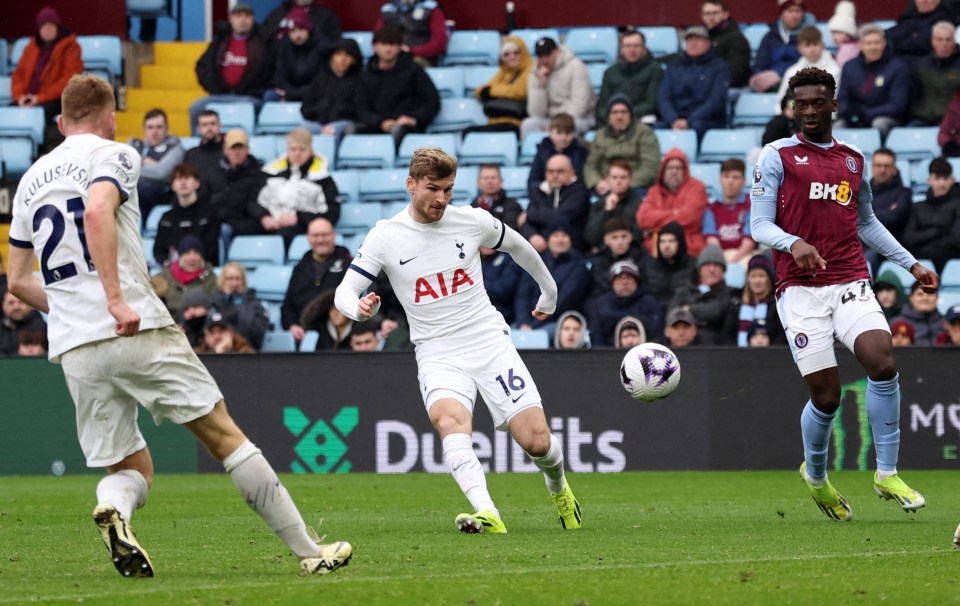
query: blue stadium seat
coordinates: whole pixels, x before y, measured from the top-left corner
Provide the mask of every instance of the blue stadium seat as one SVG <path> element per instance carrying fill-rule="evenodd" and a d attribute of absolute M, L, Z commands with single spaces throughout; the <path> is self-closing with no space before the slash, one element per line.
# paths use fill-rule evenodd
<path fill-rule="evenodd" d="M 657 136 L 662 156 L 675 147 L 679 149 L 687 156 L 689 162 L 696 161 L 698 150 L 697 136 L 695 131 L 689 130 L 654 129 L 655 136 Z"/>
<path fill-rule="evenodd" d="M 274 330 L 267 332 L 264 336 L 263 344 L 260 350 L 261 353 L 296 353 L 296 342 L 291 332 Z"/>
<path fill-rule="evenodd" d="M 155 242 L 155 238 L 151 237 L 142 237 L 142 249 L 148 268 L 149 273 L 152 275 L 161 269 L 161 265 L 157 263 L 154 256 L 153 249 Z"/>
<path fill-rule="evenodd" d="M 819 22 L 815 25 L 820 31 L 823 43 L 826 51 L 833 55 L 836 53 L 837 48 L 832 36 L 832 33 L 829 28 L 827 22 Z"/>
<path fill-rule="evenodd" d="M 34 150 L 34 146 L 33 142 L 25 138 L 12 138 L 0 137 L 0 160 L 2 160 L 3 176 L 10 179 L 19 179 L 30 167 L 33 160 Z"/>
<path fill-rule="evenodd" d="M 704 134 L 697 162 L 721 162 L 729 158 L 734 157 L 745 159 L 747 154 L 752 150 L 760 146 L 761 134 L 758 130 L 746 128 L 738 129 L 710 129 Z"/>
<path fill-rule="evenodd" d="M 11 73 L 9 66 L 9 47 L 5 39 L 0 39 L 0 76 L 5 76 Z"/>
<path fill-rule="evenodd" d="M 398 169 L 371 170 L 365 172 L 360 182 L 359 196 L 361 203 L 374 202 L 388 202 L 406 200 L 410 197 L 406 187 L 406 181 L 408 174 L 407 169 Z"/>
<path fill-rule="evenodd" d="M 341 206 L 341 214 L 337 226 L 337 230 L 343 233 L 345 237 L 359 233 L 365 233 L 375 226 L 376 222 L 383 218 L 383 212 L 380 204 L 346 204 Z"/>
<path fill-rule="evenodd" d="M 909 293 L 910 286 L 917 280 L 908 270 L 889 260 L 884 260 L 875 273 L 877 277 L 888 271 L 893 272 L 899 279 L 903 287 L 905 293 Z M 933 263 L 926 259 L 922 259 L 917 261 L 929 269 L 934 270 Z"/>
<path fill-rule="evenodd" d="M 142 234 L 145 237 L 156 237 L 158 226 L 163 214 L 172 209 L 172 206 L 168 204 L 160 204 L 153 207 L 145 219 Z"/>
<path fill-rule="evenodd" d="M 949 309 L 955 305 L 960 305 L 960 292 L 940 292 L 939 294 L 937 306 L 938 311 L 942 314 L 946 314 Z"/>
<path fill-rule="evenodd" d="M 481 66 L 470 66 L 464 67 L 464 91 L 462 96 L 467 97 L 473 97 L 477 88 L 484 86 L 494 77 L 499 70 L 499 67 L 489 66 Z"/>
<path fill-rule="evenodd" d="M 258 297 L 265 301 L 282 302 L 286 294 L 293 269 L 289 265 L 260 264 L 250 277 L 248 283 L 249 287 L 256 289 Z"/>
<path fill-rule="evenodd" d="M 515 330 L 511 331 L 511 337 L 514 345 L 518 350 L 537 349 L 548 349 L 550 345 L 550 335 L 545 329 L 533 329 L 531 330 Z"/>
<path fill-rule="evenodd" d="M 459 145 L 459 136 L 454 133 L 410 133 L 403 138 L 397 155 L 396 162 L 396 167 L 408 167 L 413 154 L 419 147 L 436 147 L 453 156 L 457 156 Z"/>
<path fill-rule="evenodd" d="M 263 163 L 269 162 L 279 157 L 277 146 L 277 138 L 273 135 L 257 135 L 249 138 L 249 150 L 250 154 Z"/>
<path fill-rule="evenodd" d="M 478 187 L 477 183 L 479 170 L 475 167 L 469 166 L 463 166 L 458 169 L 454 184 L 454 189 L 451 203 L 458 206 L 469 205 L 477 195 L 478 191 Z"/>
<path fill-rule="evenodd" d="M 287 265 L 296 265 L 311 248 L 306 234 L 299 234 L 293 238 L 287 252 Z"/>
<path fill-rule="evenodd" d="M 359 232 L 347 237 L 344 242 L 343 246 L 347 248 L 350 253 L 355 257 L 367 234 L 367 232 Z"/>
<path fill-rule="evenodd" d="M 872 156 L 875 151 L 881 147 L 880 132 L 874 128 L 833 128 L 833 135 L 837 140 L 854 145 L 865 153 L 868 159 Z"/>
<path fill-rule="evenodd" d="M 295 128 L 301 126 L 304 120 L 301 114 L 301 102 L 266 102 L 261 107 L 257 121 L 255 134 L 276 134 L 285 135 Z"/>
<path fill-rule="evenodd" d="M 904 187 L 912 187 L 913 181 L 914 181 L 913 172 L 909 161 L 905 160 L 897 159 L 896 162 L 897 169 Z"/>
<path fill-rule="evenodd" d="M 308 353 L 315 352 L 319 339 L 319 332 L 314 330 L 305 331 L 304 337 L 300 344 L 299 353 Z"/>
<path fill-rule="evenodd" d="M 636 28 L 644 35 L 649 54 L 655 58 L 673 54 L 680 51 L 678 30 L 671 26 L 648 26 Z"/>
<path fill-rule="evenodd" d="M 255 112 L 253 102 L 239 102 L 210 102 L 205 105 L 205 109 L 215 110 L 219 115 L 223 133 L 234 128 L 241 128 L 249 135 L 254 133 L 255 125 Z"/>
<path fill-rule="evenodd" d="M 707 189 L 708 195 L 711 200 L 722 199 L 722 190 L 720 184 L 720 164 L 715 162 L 708 163 L 689 163 L 690 176 L 698 179 L 704 183 Z"/>
<path fill-rule="evenodd" d="M 327 166 L 328 170 L 332 170 L 335 166 L 336 152 L 336 143 L 334 135 L 313 135 L 312 140 L 312 149 L 315 154 L 322 157 L 327 160 Z M 279 138 L 282 142 L 286 138 Z"/>
<path fill-rule="evenodd" d="M 12 79 L 10 76 L 0 75 L 0 106 L 10 105 L 13 101 L 12 96 Z M 0 48 L 5 48 L 6 44 L 4 41 L 0 40 Z"/>
<path fill-rule="evenodd" d="M 81 49 L 81 53 L 84 65 L 84 71 L 102 76 L 108 76 L 104 78 L 113 85 L 123 73 L 122 62 L 122 51 L 120 38 L 112 35 L 100 35 L 96 36 L 78 36 L 77 41 Z"/>
<path fill-rule="evenodd" d="M 0 137 L 20 137 L 30 139 L 34 145 L 34 149 L 43 142 L 44 130 L 44 109 L 38 106 L 28 107 L 8 106 L 10 107 L 0 107 Z"/>
<path fill-rule="evenodd" d="M 450 36 L 442 63 L 446 66 L 455 65 L 486 65 L 495 67 L 499 65 L 500 35 L 498 32 L 490 30 L 457 30 Z"/>
<path fill-rule="evenodd" d="M 542 131 L 536 131 L 528 134 L 526 138 L 522 141 L 519 160 L 520 166 L 528 166 L 532 164 L 537 152 L 537 147 L 542 140 L 548 136 L 548 132 Z"/>
<path fill-rule="evenodd" d="M 9 73 L 12 74 L 20 60 L 25 49 L 30 40 L 31 36 L 24 36 L 19 38 L 13 43 L 9 57 L 10 63 L 9 62 L 10 68 Z"/>
<path fill-rule="evenodd" d="M 508 36 L 515 36 L 521 38 L 524 42 L 531 56 L 535 56 L 535 45 L 538 40 L 546 36 L 551 37 L 557 44 L 561 44 L 561 38 L 559 32 L 556 28 L 524 28 L 520 29 L 515 29 L 509 32 Z"/>
<path fill-rule="evenodd" d="M 187 136 L 183 137 L 179 137 L 181 145 L 185 151 L 197 147 L 200 143 L 200 137 L 196 136 Z"/>
<path fill-rule="evenodd" d="M 396 150 L 392 136 L 384 134 L 358 135 L 354 134 L 345 136 L 341 141 L 336 165 L 338 169 L 352 168 L 365 169 L 383 169 L 392 168 L 395 163 Z"/>
<path fill-rule="evenodd" d="M 611 66 L 607 64 L 594 63 L 586 65 L 588 72 L 590 82 L 595 94 L 599 94 L 602 85 L 603 77 L 606 71 Z"/>
<path fill-rule="evenodd" d="M 331 175 L 337 186 L 343 204 L 351 204 L 359 202 L 359 193 L 360 171 L 352 169 L 340 170 L 332 171 Z"/>
<path fill-rule="evenodd" d="M 940 156 L 942 152 L 937 140 L 939 127 L 894 127 L 887 135 L 886 146 L 895 152 L 898 158 L 912 161 L 917 160 L 933 159 Z"/>
<path fill-rule="evenodd" d="M 271 235 L 241 235 L 235 237 L 231 240 L 226 260 L 238 262 L 248 269 L 254 268 L 262 264 L 269 264 L 282 265 L 285 260 L 284 242 L 282 236 L 270 234 Z"/>
<path fill-rule="evenodd" d="M 572 50 L 579 59 L 586 63 L 597 63 L 610 64 L 616 62 L 619 54 L 619 42 L 617 30 L 613 27 L 574 27 L 569 30 L 564 44 Z"/>
<path fill-rule="evenodd" d="M 761 42 L 763 38 L 770 30 L 770 24 L 756 23 L 747 26 L 741 31 L 747 40 L 751 51 L 751 60 L 755 58 Z"/>
<path fill-rule="evenodd" d="M 487 133 L 476 132 L 468 134 L 464 139 L 459 156 L 461 166 L 485 164 L 497 164 L 503 166 L 513 166 L 517 165 L 518 149 L 517 136 L 511 132 L 495 132 Z"/>
<path fill-rule="evenodd" d="M 940 292 L 960 293 L 960 259 L 950 259 L 945 265 L 941 277 L 941 283 Z"/>
<path fill-rule="evenodd" d="M 374 53 L 372 43 L 373 33 L 369 31 L 353 31 L 349 32 L 343 32 L 341 37 L 352 39 L 357 42 L 363 57 L 366 58 L 372 57 Z"/>
<path fill-rule="evenodd" d="M 732 127 L 745 126 L 765 126 L 773 117 L 779 113 L 779 106 L 776 93 L 764 93 L 742 92 L 737 99 L 734 109 Z"/>
<path fill-rule="evenodd" d="M 520 198 L 525 198 L 528 196 L 527 183 L 530 171 L 530 166 L 518 166 L 516 167 L 501 167 L 501 174 L 503 181 L 503 189 L 509 197 Z"/>
<path fill-rule="evenodd" d="M 930 159 L 924 159 L 910 162 L 910 172 L 913 177 L 912 190 L 915 196 L 914 202 L 924 199 L 929 187 L 927 181 L 929 174 L 929 169 Z M 946 158 L 952 167 L 954 176 L 960 175 L 960 158 Z M 901 162 L 908 162 L 905 160 L 897 160 L 898 170 Z"/>
<path fill-rule="evenodd" d="M 268 301 L 262 301 L 264 307 L 267 313 L 270 324 L 270 330 L 278 331 L 282 329 L 281 314 L 281 304 Z"/>
<path fill-rule="evenodd" d="M 741 263 L 728 263 L 726 267 L 724 279 L 727 286 L 734 288 L 744 288 L 746 281 L 746 271 L 744 267 Z"/>
<path fill-rule="evenodd" d="M 162 16 L 169 16 L 170 13 L 169 0 L 126 0 L 126 14 L 131 17 L 150 18 L 156 18 Z"/>
<path fill-rule="evenodd" d="M 438 114 L 425 130 L 429 133 L 440 132 L 459 132 L 471 126 L 477 126 L 486 124 L 488 120 L 483 111 L 482 105 L 478 100 L 471 98 L 460 98 L 456 99 L 441 99 L 441 107 Z"/>
<path fill-rule="evenodd" d="M 456 66 L 451 67 L 430 67 L 426 68 L 426 72 L 430 77 L 441 98 L 461 98 L 465 87 L 464 82 L 464 72 L 462 67 Z"/>

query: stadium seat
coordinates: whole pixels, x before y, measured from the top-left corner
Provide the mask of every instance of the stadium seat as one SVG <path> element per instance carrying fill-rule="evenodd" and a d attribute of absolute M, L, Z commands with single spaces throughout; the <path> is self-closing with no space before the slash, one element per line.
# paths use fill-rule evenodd
<path fill-rule="evenodd" d="M 226 260 L 241 263 L 246 269 L 251 269 L 263 264 L 269 264 L 282 265 L 285 260 L 284 242 L 282 236 L 272 234 L 268 235 L 244 235 L 236 236 L 231 240 Z"/>
<path fill-rule="evenodd" d="M 487 164 L 497 164 L 503 166 L 513 166 L 517 165 L 518 147 L 517 136 L 511 132 L 501 132 L 485 133 L 476 132 L 467 134 L 463 141 L 459 156 L 461 166 Z"/>
<path fill-rule="evenodd" d="M 561 44 L 561 38 L 559 32 L 556 28 L 523 28 L 511 30 L 508 35 L 521 38 L 524 42 L 531 57 L 535 57 L 535 45 L 538 40 L 546 36 L 551 37 L 557 44 Z"/>
<path fill-rule="evenodd" d="M 156 237 L 158 226 L 163 214 L 172 209 L 172 206 L 168 204 L 160 204 L 152 208 L 145 219 L 142 235 L 145 237 Z"/>
<path fill-rule="evenodd" d="M 689 130 L 654 129 L 655 136 L 657 136 L 662 156 L 670 150 L 674 148 L 680 149 L 687 157 L 690 162 L 696 161 L 698 151 L 697 136 L 695 131 Z"/>
<path fill-rule="evenodd" d="M 273 135 L 257 135 L 249 138 L 249 153 L 262 163 L 266 163 L 278 158 L 277 147 L 277 138 Z"/>
<path fill-rule="evenodd" d="M 266 102 L 262 106 L 258 115 L 255 134 L 276 134 L 285 135 L 295 128 L 301 126 L 304 121 L 301 112 L 301 102 Z"/>
<path fill-rule="evenodd" d="M 616 62 L 619 54 L 619 42 L 617 30 L 613 27 L 574 27 L 569 30 L 564 44 L 573 51 L 575 55 L 585 63 L 597 63 L 610 64 Z"/>
<path fill-rule="evenodd" d="M 355 257 L 367 234 L 367 232 L 360 232 L 352 235 L 345 239 L 343 246 L 348 249 L 348 251 Z"/>
<path fill-rule="evenodd" d="M 397 155 L 396 162 L 396 167 L 408 167 L 413 154 L 415 150 L 421 147 L 437 147 L 449 154 L 453 156 L 457 156 L 459 144 L 459 136 L 454 133 L 410 133 L 403 138 Z"/>
<path fill-rule="evenodd" d="M 910 286 L 917 280 L 908 270 L 889 260 L 884 260 L 874 274 L 878 277 L 889 271 L 894 273 L 898 278 L 903 286 L 904 292 L 909 294 Z M 933 264 L 928 260 L 920 259 L 918 262 L 929 269 L 934 270 Z"/>
<path fill-rule="evenodd" d="M 463 97 L 474 97 L 476 89 L 486 85 L 496 74 L 499 70 L 499 67 L 487 66 L 481 66 L 470 66 L 464 67 L 464 88 Z"/>
<path fill-rule="evenodd" d="M 737 99 L 734 109 L 732 127 L 745 126 L 765 126 L 773 117 L 779 113 L 779 107 L 776 93 L 764 93 L 742 92 Z"/>
<path fill-rule="evenodd" d="M 10 74 L 12 70 L 9 67 L 9 47 L 5 39 L 0 40 L 0 76 L 6 76 Z"/>
<path fill-rule="evenodd" d="M 126 0 L 126 13 L 128 17 L 155 18 L 162 16 L 169 16 L 170 12 L 169 8 L 170 0 Z"/>
<path fill-rule="evenodd" d="M 548 349 L 550 345 L 550 335 L 545 329 L 533 329 L 531 330 L 515 330 L 511 331 L 511 337 L 514 345 L 518 350 L 535 349 Z"/>
<path fill-rule="evenodd" d="M 938 298 L 937 309 L 941 314 L 945 314 L 949 309 L 955 305 L 960 305 L 960 292 L 940 292 Z"/>
<path fill-rule="evenodd" d="M 866 155 L 869 161 L 875 151 L 881 147 L 880 132 L 874 128 L 833 128 L 833 135 L 837 140 L 854 145 Z"/>
<path fill-rule="evenodd" d="M 749 128 L 741 128 L 739 129 L 710 129 L 703 136 L 697 162 L 721 162 L 733 156 L 744 160 L 750 151 L 760 146 L 760 131 Z"/>
<path fill-rule="evenodd" d="M 281 313 L 281 304 L 268 301 L 262 301 L 263 305 L 266 310 L 270 324 L 270 330 L 274 330 L 277 331 L 282 330 Z"/>
<path fill-rule="evenodd" d="M 223 133 L 235 128 L 241 128 L 249 135 L 255 132 L 255 112 L 253 102 L 237 102 L 210 102 L 205 105 L 205 109 L 216 111 L 219 115 Z"/>
<path fill-rule="evenodd" d="M 10 76 L 0 75 L 0 106 L 5 106 L 9 105 L 13 102 L 12 95 L 12 79 Z M 5 42 L 0 41 L 0 47 L 4 47 L 6 46 Z"/>
<path fill-rule="evenodd" d="M 314 330 L 306 331 L 302 340 L 298 351 L 301 353 L 308 353 L 315 352 L 319 339 L 319 332 Z"/>
<path fill-rule="evenodd" d="M 409 203 L 408 201 L 394 201 L 382 205 L 383 218 L 389 219 L 405 209 Z"/>
<path fill-rule="evenodd" d="M 341 214 L 337 224 L 337 230 L 343 233 L 345 237 L 359 233 L 364 233 L 370 230 L 384 215 L 380 204 L 347 204 L 341 206 Z"/>
<path fill-rule="evenodd" d="M 520 153 L 519 164 L 522 166 L 528 166 L 532 164 L 537 152 L 537 147 L 542 140 L 548 136 L 548 132 L 544 131 L 536 131 L 528 134 L 526 138 L 522 141 Z"/>
<path fill-rule="evenodd" d="M 636 28 L 643 33 L 646 43 L 646 47 L 650 55 L 656 58 L 677 53 L 680 49 L 678 32 L 673 26 L 649 26 Z"/>
<path fill-rule="evenodd" d="M 909 161 L 932 159 L 940 156 L 942 152 L 937 140 L 939 127 L 894 127 L 888 134 L 885 146 L 894 151 L 899 159 L 911 160 Z"/>
<path fill-rule="evenodd" d="M 324 158 L 327 162 L 327 169 L 331 170 L 335 167 L 336 151 L 336 143 L 334 135 L 312 135 L 312 149 L 315 154 Z M 285 153 L 285 137 L 278 137 L 278 147 L 283 147 L 283 153 Z"/>
<path fill-rule="evenodd" d="M 366 171 L 360 181 L 359 190 L 359 198 L 361 203 L 374 202 L 379 203 L 406 200 L 410 197 L 406 187 L 406 181 L 408 174 L 407 169 L 396 168 L 394 169 L 374 170 Z"/>
<path fill-rule="evenodd" d="M 469 166 L 464 166 L 458 169 L 454 184 L 453 196 L 451 203 L 458 206 L 469 205 L 477 195 L 478 191 L 478 187 L 477 183 L 479 170 L 475 167 Z"/>
<path fill-rule="evenodd" d="M 911 162 L 904 160 L 897 160 L 898 171 L 902 162 L 907 162 L 910 166 L 910 173 L 913 177 L 912 190 L 914 194 L 914 201 L 919 201 L 925 199 L 925 195 L 929 187 L 927 181 L 929 174 L 929 169 L 930 159 L 918 160 Z M 947 158 L 952 168 L 954 176 L 960 175 L 960 158 Z"/>
<path fill-rule="evenodd" d="M 24 36 L 14 40 L 9 57 L 9 73 L 12 74 L 20 60 L 26 47 L 30 40 L 31 36 Z"/>
<path fill-rule="evenodd" d="M 747 40 L 751 51 L 751 60 L 755 58 L 761 42 L 763 38 L 771 29 L 769 24 L 760 23 L 756 23 L 747 26 L 741 31 Z"/>
<path fill-rule="evenodd" d="M 155 238 L 151 237 L 142 237 L 142 249 L 148 268 L 149 274 L 153 274 L 161 269 L 161 265 L 157 263 L 154 256 L 153 249 L 155 242 Z"/>
<path fill-rule="evenodd" d="M 827 22 L 819 22 L 815 25 L 820 31 L 825 50 L 832 55 L 835 55 L 837 48 L 828 25 Z"/>
<path fill-rule="evenodd" d="M 357 42 L 360 49 L 361 54 L 365 59 L 373 56 L 374 54 L 372 43 L 373 33 L 369 31 L 352 31 L 350 32 L 343 32 L 341 37 L 351 39 Z"/>
<path fill-rule="evenodd" d="M 744 267 L 741 263 L 728 263 L 725 272 L 725 282 L 728 287 L 737 288 L 744 288 L 746 281 L 746 271 Z"/>
<path fill-rule="evenodd" d="M 33 142 L 25 138 L 10 138 L 0 137 L 0 160 L 2 160 L 2 174 L 3 178 L 12 179 L 18 179 L 29 169 L 33 161 L 34 147 Z"/>
<path fill-rule="evenodd" d="M 178 137 L 181 145 L 185 151 L 199 146 L 201 138 L 197 136 L 186 136 L 184 137 Z"/>
<path fill-rule="evenodd" d="M 715 162 L 708 163 L 690 163 L 689 168 L 690 176 L 698 179 L 705 184 L 710 199 L 718 199 L 722 198 L 722 190 L 720 184 L 720 164 Z"/>
<path fill-rule="evenodd" d="M 345 136 L 341 141 L 336 165 L 338 169 L 354 168 L 363 169 L 385 169 L 394 167 L 396 151 L 393 136 L 386 134 L 359 135 L 354 134 Z"/>
<path fill-rule="evenodd" d="M 464 72 L 462 67 L 456 66 L 451 67 L 427 67 L 426 71 L 437 90 L 441 98 L 461 98 L 465 87 L 464 82 Z"/>
<path fill-rule="evenodd" d="M 291 332 L 274 330 L 267 332 L 264 336 L 263 344 L 260 350 L 261 353 L 296 353 L 296 342 Z"/>
<path fill-rule="evenodd" d="M 438 114 L 425 130 L 429 133 L 440 132 L 459 132 L 471 126 L 477 126 L 486 124 L 488 120 L 483 111 L 482 105 L 478 100 L 471 98 L 461 98 L 457 99 L 441 99 L 441 107 Z"/>
<path fill-rule="evenodd" d="M 293 238 L 287 251 L 287 265 L 296 265 L 311 248 L 306 234 L 299 234 Z"/>
<path fill-rule="evenodd" d="M 77 41 L 80 47 L 85 72 L 98 74 L 112 84 L 123 74 L 122 61 L 122 51 L 120 38 L 112 35 L 98 35 L 96 36 L 78 36 Z"/>
<path fill-rule="evenodd" d="M 36 106 L 28 107 L 10 106 L 8 107 L 0 107 L 0 137 L 20 137 L 30 139 L 34 145 L 34 149 L 43 142 L 44 130 L 44 111 L 42 107 Z"/>
<path fill-rule="evenodd" d="M 591 85 L 595 94 L 599 94 L 602 85 L 603 77 L 606 71 L 611 66 L 607 64 L 594 63 L 586 65 Z"/>
<path fill-rule="evenodd" d="M 495 67 L 499 65 L 500 33 L 490 30 L 463 30 L 453 32 L 449 39 L 442 63 L 446 66 L 457 65 L 483 65 Z"/>
<path fill-rule="evenodd" d="M 950 259 L 945 265 L 941 277 L 941 283 L 940 292 L 960 293 L 960 259 Z"/>
<path fill-rule="evenodd" d="M 248 280 L 248 287 L 256 289 L 258 297 L 265 301 L 282 302 L 286 294 L 293 269 L 289 265 L 259 264 Z"/>
<path fill-rule="evenodd" d="M 530 170 L 529 166 L 518 166 L 516 167 L 501 167 L 501 174 L 503 181 L 503 189 L 509 197 L 518 198 L 525 198 L 528 196 L 527 183 L 529 176 Z"/>
<path fill-rule="evenodd" d="M 906 160 L 896 159 L 896 166 L 902 182 L 904 186 L 910 188 L 912 185 L 914 180 L 912 168 L 910 162 Z"/>
<path fill-rule="evenodd" d="M 360 173 L 358 170 L 349 169 L 345 170 L 340 170 L 332 171 L 331 175 L 337 186 L 341 199 L 341 204 L 351 204 L 359 202 L 359 191 Z"/>

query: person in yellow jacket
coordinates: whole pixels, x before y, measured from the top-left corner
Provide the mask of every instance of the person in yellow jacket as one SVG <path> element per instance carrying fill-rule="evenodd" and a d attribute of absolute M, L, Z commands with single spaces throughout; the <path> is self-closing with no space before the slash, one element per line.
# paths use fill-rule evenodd
<path fill-rule="evenodd" d="M 523 40 L 515 36 L 509 36 L 503 39 L 500 50 L 499 70 L 488 83 L 476 89 L 475 95 L 484 104 L 484 111 L 490 120 L 487 125 L 467 128 L 464 135 L 470 132 L 513 132 L 519 134 L 519 127 L 522 120 L 526 116 L 527 84 L 534 64 Z"/>

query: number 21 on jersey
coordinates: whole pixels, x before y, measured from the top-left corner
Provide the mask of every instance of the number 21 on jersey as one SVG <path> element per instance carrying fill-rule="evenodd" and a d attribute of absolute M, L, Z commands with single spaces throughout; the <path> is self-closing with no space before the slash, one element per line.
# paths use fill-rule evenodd
<path fill-rule="evenodd" d="M 74 277 L 78 275 L 78 270 L 74 262 L 70 262 L 54 267 L 49 267 L 50 259 L 63 240 L 66 234 L 66 220 L 61 211 L 54 204 L 45 204 L 37 209 L 33 216 L 32 228 L 35 235 L 47 220 L 51 225 L 51 233 L 44 245 L 41 253 L 40 262 L 41 271 L 45 284 L 49 284 Z M 87 271 L 92 272 L 96 270 L 91 259 L 86 240 L 83 218 L 85 209 L 82 198 L 77 197 L 66 200 L 67 213 L 72 216 L 82 250 L 83 257 Z"/>

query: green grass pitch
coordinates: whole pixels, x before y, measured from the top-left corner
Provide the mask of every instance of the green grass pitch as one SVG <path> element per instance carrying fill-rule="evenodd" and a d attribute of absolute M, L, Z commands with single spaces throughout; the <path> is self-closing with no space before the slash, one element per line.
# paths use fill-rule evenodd
<path fill-rule="evenodd" d="M 907 515 L 897 505 L 876 498 L 867 472 L 836 472 L 830 477 L 855 510 L 853 523 L 830 522 L 814 505 L 795 470 L 776 472 L 660 472 L 570 475 L 571 484 L 583 507 L 584 529 L 562 532 L 540 475 L 491 473 L 487 480 L 510 532 L 506 535 L 461 535 L 454 529 L 454 516 L 469 507 L 449 475 L 401 475 L 283 476 L 284 481 L 311 525 L 325 518 L 319 533 L 354 543 L 352 564 L 325 577 L 298 577 L 296 560 L 236 495 L 228 476 L 158 476 L 147 506 L 137 512 L 132 524 L 155 563 L 156 579 L 122 579 L 111 565 L 91 519 L 97 477 L 0 477 L 0 605 L 33 603 L 174 604 L 491 605 L 786 604 L 960 604 L 960 554 L 950 543 L 960 516 L 956 471 L 907 471 L 902 476 L 927 496 L 927 508 Z"/>

